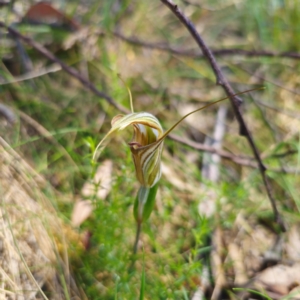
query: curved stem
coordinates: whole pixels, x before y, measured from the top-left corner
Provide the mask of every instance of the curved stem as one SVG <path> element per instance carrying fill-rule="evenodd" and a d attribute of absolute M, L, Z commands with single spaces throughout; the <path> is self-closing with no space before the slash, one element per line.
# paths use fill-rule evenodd
<path fill-rule="evenodd" d="M 137 224 L 136 236 L 134 245 L 133 250 L 133 255 L 135 256 L 137 254 L 138 244 L 141 232 L 142 224 L 143 223 L 139 222 Z"/>
<path fill-rule="evenodd" d="M 137 222 L 137 225 L 136 236 L 133 248 L 132 260 L 130 266 L 128 270 L 128 273 L 131 273 L 134 269 L 136 258 L 136 256 L 138 248 L 138 244 L 140 237 L 142 226 L 142 222 Z"/>

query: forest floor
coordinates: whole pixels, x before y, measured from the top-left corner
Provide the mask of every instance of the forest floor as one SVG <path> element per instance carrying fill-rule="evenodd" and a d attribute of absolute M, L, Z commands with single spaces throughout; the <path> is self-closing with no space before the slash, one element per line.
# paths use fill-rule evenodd
<path fill-rule="evenodd" d="M 0 185 L 2 193 L 0 216 L 0 274 L 1 278 L 0 299 L 266 299 L 300 299 L 300 82 L 298 73 L 300 54 L 300 1 L 186 1 L 177 1 L 175 6 L 168 0 L 146 2 L 134 0 L 76 1 L 58 1 L 35 3 L 17 0 L 0 3 L 0 44 L 1 57 L 0 76 Z M 134 111 L 149 112 L 158 118 L 165 131 L 187 114 L 210 103 L 231 95 L 232 100 L 227 99 L 189 116 L 180 123 L 165 140 L 161 163 L 162 174 L 152 214 L 143 225 L 136 256 L 132 254 L 136 231 L 133 207 L 139 186 L 129 146 L 132 134 L 131 128 L 115 136 L 96 160 L 92 158 L 97 145 L 109 130 L 114 116 L 130 112 L 129 90 L 132 94 Z M 209 58 L 201 50 L 197 42 L 211 50 Z M 189 19 L 193 25 L 186 29 Z"/>

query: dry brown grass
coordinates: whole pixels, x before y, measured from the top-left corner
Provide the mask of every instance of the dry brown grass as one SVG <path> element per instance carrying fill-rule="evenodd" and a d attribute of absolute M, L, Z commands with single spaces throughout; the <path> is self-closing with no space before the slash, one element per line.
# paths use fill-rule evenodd
<path fill-rule="evenodd" d="M 66 253 L 67 248 L 63 234 L 65 225 L 58 218 L 52 205 L 42 191 L 47 186 L 47 182 L 30 167 L 1 137 L 0 140 L 0 172 L 1 176 L 0 185 L 1 189 L 0 232 L 0 275 L 1 279 L 0 294 L 0 299 L 71 299 L 83 299 L 69 272 L 67 255 L 63 255 L 64 259 L 60 258 L 59 252 Z M 59 272 L 56 270 L 64 270 Z"/>

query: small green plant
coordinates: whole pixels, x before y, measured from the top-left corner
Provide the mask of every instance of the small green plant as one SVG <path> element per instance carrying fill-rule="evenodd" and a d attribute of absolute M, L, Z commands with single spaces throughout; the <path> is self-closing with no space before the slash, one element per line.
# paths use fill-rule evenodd
<path fill-rule="evenodd" d="M 93 155 L 93 161 L 98 156 L 105 147 L 109 141 L 109 139 L 121 131 L 132 125 L 134 129 L 134 133 L 132 141 L 128 143 L 130 147 L 131 152 L 135 167 L 136 177 L 140 184 L 134 205 L 134 215 L 137 225 L 136 237 L 133 249 L 134 256 L 137 251 L 137 247 L 143 223 L 149 218 L 154 207 L 155 199 L 158 186 L 158 182 L 161 176 L 161 156 L 164 140 L 170 132 L 186 118 L 192 114 L 227 99 L 228 97 L 223 98 L 208 104 L 185 115 L 169 129 L 164 132 L 158 118 L 147 112 L 141 112 L 135 113 L 133 107 L 133 103 L 130 90 L 128 88 L 131 109 L 131 113 L 124 115 L 118 115 L 113 118 L 111 123 L 112 127 L 110 130 L 99 143 L 96 148 Z M 242 94 L 254 90 L 258 88 L 246 91 L 237 94 Z M 129 269 L 130 271 L 134 265 L 134 259 Z"/>

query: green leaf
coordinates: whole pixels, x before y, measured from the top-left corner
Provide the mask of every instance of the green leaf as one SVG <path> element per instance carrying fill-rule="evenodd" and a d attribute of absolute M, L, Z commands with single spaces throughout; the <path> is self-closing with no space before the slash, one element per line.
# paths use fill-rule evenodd
<path fill-rule="evenodd" d="M 144 206 L 143 215 L 143 221 L 145 221 L 150 217 L 151 213 L 152 212 L 154 208 L 156 195 L 158 187 L 158 183 L 151 187 L 150 189 L 147 200 Z"/>
<path fill-rule="evenodd" d="M 158 183 L 153 186 L 154 187 L 148 188 L 141 186 L 136 197 L 134 205 L 134 217 L 136 221 L 141 223 L 149 218 L 154 208 L 155 203 L 155 199 L 158 187 Z"/>

